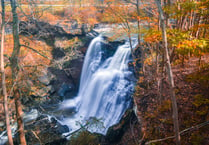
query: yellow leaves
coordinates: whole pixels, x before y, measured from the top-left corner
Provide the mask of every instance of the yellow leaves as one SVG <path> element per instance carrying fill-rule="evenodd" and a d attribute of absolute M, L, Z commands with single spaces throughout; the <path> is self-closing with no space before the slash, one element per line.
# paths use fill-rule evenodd
<path fill-rule="evenodd" d="M 200 56 L 209 51 L 207 47 L 208 47 L 207 41 L 203 39 L 198 39 L 192 38 L 194 39 L 189 38 L 191 39 L 182 39 L 177 45 L 173 45 L 177 47 L 176 51 L 181 54 L 188 54 L 188 53 L 192 54 L 196 56 Z"/>
<path fill-rule="evenodd" d="M 195 107 L 199 107 L 203 105 L 208 105 L 209 103 L 209 99 L 203 97 L 203 95 L 199 94 L 195 96 L 194 97 L 195 100 L 194 100 L 193 104 Z"/>
<path fill-rule="evenodd" d="M 180 42 L 177 46 L 177 48 L 184 48 L 182 47 L 186 48 L 190 48 L 190 47 L 195 49 L 199 47 L 200 48 L 202 48 L 206 46 L 206 42 L 203 40 L 194 39 L 192 40 L 184 40 Z"/>
<path fill-rule="evenodd" d="M 154 29 L 150 29 L 146 34 L 144 37 L 145 42 L 154 43 L 154 42 L 158 42 L 162 40 L 161 33 L 161 32 Z"/>
<path fill-rule="evenodd" d="M 182 48 L 189 47 L 187 48 L 192 47 L 194 47 L 192 46 L 196 47 L 196 45 L 194 45 L 192 41 L 188 40 L 184 40 L 178 44 L 177 47 L 178 48 Z"/>
<path fill-rule="evenodd" d="M 186 55 L 188 54 L 198 56 L 204 55 L 202 54 L 209 52 L 209 41 L 206 39 L 200 38 L 198 39 L 194 37 L 189 33 L 191 32 L 186 32 L 176 29 L 169 29 L 167 30 L 168 46 L 170 48 L 175 48 L 175 53 L 182 55 Z M 161 32 L 160 32 L 155 29 L 151 29 L 146 32 L 145 31 L 144 41 L 148 43 L 157 43 L 162 42 Z M 207 26 L 205 25 L 207 24 L 203 24 L 203 27 Z"/>

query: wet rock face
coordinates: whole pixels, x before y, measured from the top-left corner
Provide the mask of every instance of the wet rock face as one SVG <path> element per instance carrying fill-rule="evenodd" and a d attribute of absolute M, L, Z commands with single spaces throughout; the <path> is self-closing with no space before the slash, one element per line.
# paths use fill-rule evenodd
<path fill-rule="evenodd" d="M 73 82 L 77 90 L 79 86 L 80 78 L 81 74 L 83 65 L 84 57 L 80 57 L 78 58 L 77 58 L 65 63 L 64 66 L 64 68 L 63 68 L 65 72 L 66 72 L 68 76 Z"/>
<path fill-rule="evenodd" d="M 105 140 L 110 143 L 116 143 L 120 141 L 127 129 L 128 128 L 130 127 L 130 122 L 132 122 L 132 121 L 137 119 L 135 115 L 135 114 L 132 109 L 128 110 L 127 110 L 125 114 L 123 116 L 119 123 L 109 128 L 107 133 L 105 137 L 104 136 L 104 140 Z"/>
<path fill-rule="evenodd" d="M 106 42 L 101 43 L 103 51 L 103 59 L 107 58 L 114 55 L 115 52 L 119 46 L 125 43 L 125 41 L 108 41 L 106 37 L 104 37 L 104 39 Z"/>
<path fill-rule="evenodd" d="M 76 87 L 72 84 L 67 84 L 63 83 L 58 91 L 58 95 L 60 96 L 62 100 L 69 98 L 73 96 L 73 94 L 72 94 L 75 88 Z"/>
<path fill-rule="evenodd" d="M 74 82 L 73 81 L 64 70 L 58 69 L 60 68 L 49 67 L 48 70 L 49 72 L 47 73 L 50 73 L 54 75 L 55 77 L 51 80 L 50 81 L 50 85 L 52 85 L 55 91 L 55 94 L 60 94 L 59 91 L 61 87 L 62 89 L 62 85 L 66 84 L 74 86 L 72 85 L 74 85 Z M 71 87 L 73 88 L 75 87 L 73 87 Z"/>

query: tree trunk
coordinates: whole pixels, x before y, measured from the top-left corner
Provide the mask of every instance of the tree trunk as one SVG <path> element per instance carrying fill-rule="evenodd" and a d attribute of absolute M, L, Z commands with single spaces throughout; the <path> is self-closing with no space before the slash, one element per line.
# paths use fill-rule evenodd
<path fill-rule="evenodd" d="M 137 0 L 137 4 L 136 5 L 137 9 L 137 13 L 138 17 L 137 20 L 138 34 L 138 43 L 140 46 L 141 42 L 141 32 L 140 23 L 139 16 L 140 18 L 140 13 L 139 4 L 140 6 L 139 0 Z"/>
<path fill-rule="evenodd" d="M 7 131 L 8 141 L 9 145 L 13 145 L 12 133 L 10 125 L 9 111 L 8 106 L 8 102 L 7 98 L 8 98 L 6 87 L 5 75 L 4 62 L 4 41 L 5 25 L 5 5 L 4 0 L 1 0 L 2 12 L 2 16 L 1 33 L 1 44 L 0 59 L 1 73 L 2 81 L 2 85 L 4 100 L 4 109 L 6 125 Z"/>
<path fill-rule="evenodd" d="M 134 60 L 135 59 L 133 47 L 131 37 L 131 33 L 129 29 L 128 32 L 129 43 L 131 51 L 132 59 Z"/>
<path fill-rule="evenodd" d="M 24 126 L 23 119 L 22 120 L 23 113 L 21 105 L 20 96 L 19 92 L 16 88 L 15 93 L 15 105 L 16 109 L 17 119 L 19 134 L 20 141 L 21 145 L 26 145 L 26 142 L 24 130 Z"/>
<path fill-rule="evenodd" d="M 198 24 L 196 25 L 198 26 L 195 36 L 197 39 L 199 35 L 200 28 L 199 28 L 203 18 L 203 16 L 199 16 Z"/>
<path fill-rule="evenodd" d="M 160 84 L 159 71 L 159 45 L 157 42 L 156 47 L 156 75 L 157 85 L 158 91 L 160 94 Z M 160 95 L 159 94 L 159 96 L 160 96 Z M 161 99 L 160 98 L 160 100 L 161 100 Z"/>
<path fill-rule="evenodd" d="M 175 95 L 174 86 L 174 81 L 173 77 L 172 70 L 170 62 L 170 59 L 168 51 L 167 36 L 166 31 L 166 27 L 165 25 L 163 11 L 161 6 L 159 0 L 156 0 L 157 5 L 158 7 L 161 23 L 162 31 L 162 35 L 164 47 L 165 58 L 166 60 L 167 70 L 170 87 L 170 91 L 172 92 L 170 92 L 172 104 L 173 116 L 174 127 L 175 133 L 176 144 L 179 145 L 180 145 L 180 135 L 179 130 L 178 115 L 178 111 L 176 99 Z"/>
<path fill-rule="evenodd" d="M 18 64 L 18 59 L 20 50 L 19 33 L 19 29 L 18 16 L 16 10 L 16 0 L 10 0 L 12 10 L 13 20 L 13 34 L 14 46 L 11 58 L 10 59 L 11 64 L 12 76 L 13 84 L 16 80 L 17 82 L 17 77 L 19 69 Z M 21 106 L 20 97 L 18 91 L 18 87 L 14 87 L 14 91 L 13 89 L 14 95 L 16 108 L 16 112 L 18 127 L 20 142 L 21 145 L 26 145 L 26 142 L 24 130 L 24 125 L 22 117 L 23 112 Z"/>
<path fill-rule="evenodd" d="M 145 58 L 145 51 L 144 53 L 145 49 L 143 47 L 142 49 L 141 42 L 141 33 L 140 18 L 140 7 L 139 9 L 140 4 L 140 0 L 136 0 L 136 6 L 138 19 L 137 17 L 137 24 L 138 38 L 138 45 L 136 46 L 140 47 L 141 55 L 141 63 L 142 69 L 141 70 L 144 75 L 145 72 L 144 60 Z"/>

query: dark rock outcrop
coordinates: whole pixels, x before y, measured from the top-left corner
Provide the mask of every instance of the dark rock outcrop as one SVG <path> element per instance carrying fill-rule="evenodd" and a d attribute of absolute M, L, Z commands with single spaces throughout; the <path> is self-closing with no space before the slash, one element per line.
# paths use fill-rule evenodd
<path fill-rule="evenodd" d="M 128 128 L 130 127 L 130 122 L 134 120 L 137 120 L 136 116 L 135 115 L 135 114 L 132 109 L 130 109 L 126 111 L 119 123 L 109 128 L 107 133 L 105 137 L 104 136 L 105 141 L 109 142 L 110 143 L 116 143 L 120 141 L 127 129 Z"/>
<path fill-rule="evenodd" d="M 61 48 L 54 48 L 52 51 L 52 55 L 53 59 L 57 60 L 62 58 L 66 55 L 63 49 Z"/>
<path fill-rule="evenodd" d="M 60 124 L 56 119 L 52 118 L 49 120 L 47 116 L 42 115 L 36 119 L 37 120 L 33 122 L 28 124 L 26 122 L 25 126 L 25 130 L 27 130 L 26 135 L 27 143 L 30 145 L 39 144 L 41 140 L 41 144 L 51 144 L 51 142 L 56 141 L 63 141 L 63 143 L 67 141 L 66 140 L 62 135 L 64 133 L 69 132 L 69 130 L 67 126 L 63 125 Z"/>
<path fill-rule="evenodd" d="M 71 39 L 76 36 L 75 35 L 65 32 L 63 28 L 55 25 L 52 25 L 46 22 L 34 20 L 29 20 L 31 21 L 22 21 L 19 23 L 21 35 L 30 36 L 32 35 L 34 38 L 45 41 L 49 46 L 54 46 L 55 40 L 55 38 L 61 38 L 65 37 L 69 39 Z"/>

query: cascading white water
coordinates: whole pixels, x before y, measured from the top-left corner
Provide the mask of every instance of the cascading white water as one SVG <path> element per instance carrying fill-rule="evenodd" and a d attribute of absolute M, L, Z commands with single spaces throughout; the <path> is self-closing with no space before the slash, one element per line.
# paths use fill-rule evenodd
<path fill-rule="evenodd" d="M 103 55 L 104 52 L 102 46 L 104 39 L 100 36 L 94 39 L 93 39 L 87 51 L 83 65 L 78 95 L 75 98 L 66 100 L 61 103 L 59 110 L 66 110 L 75 111 L 74 115 L 69 115 L 57 116 L 49 115 L 49 117 L 56 117 L 61 124 L 69 126 L 70 132 L 72 132 L 80 128 L 80 125 L 77 125 L 77 121 L 80 124 L 85 124 L 86 120 L 88 120 L 93 117 L 99 119 L 104 125 L 99 127 L 90 128 L 90 131 L 99 133 L 106 134 L 108 128 L 117 123 L 118 123 L 124 113 L 129 107 L 131 103 L 131 99 L 130 92 L 132 92 L 134 88 L 134 80 L 132 79 L 133 75 L 131 71 L 129 71 L 128 66 L 128 62 L 130 61 L 130 57 L 131 51 L 130 52 L 129 42 L 127 42 L 123 45 L 118 47 L 114 55 L 109 57 L 104 60 Z M 25 115 L 24 121 L 27 122 L 34 119 L 38 117 L 38 113 L 37 110 L 33 110 Z M 6 131 L 5 131 L 0 134 L 0 145 L 4 144 L 7 140 Z M 17 126 L 16 123 L 13 127 L 12 125 L 13 135 L 16 130 Z"/>
<path fill-rule="evenodd" d="M 131 101 L 130 91 L 132 91 L 134 87 L 133 81 L 128 80 L 133 74 L 128 68 L 128 63 L 130 60 L 130 55 L 131 53 L 128 41 L 123 45 L 118 47 L 114 55 L 104 60 L 102 58 L 103 52 L 101 43 L 102 44 L 103 39 L 100 35 L 92 41 L 87 51 L 85 58 L 81 76 L 80 85 L 79 91 L 77 97 L 72 99 L 66 100 L 61 104 L 60 109 L 75 109 L 75 115 L 68 117 L 62 117 L 59 119 L 60 123 L 66 125 L 73 131 L 81 127 L 75 122 L 83 123 L 90 118 L 93 117 L 100 119 L 103 124 L 104 128 L 91 128 L 90 131 L 99 133 L 106 134 L 108 128 L 114 124 L 118 123 L 124 113 L 130 105 Z"/>

